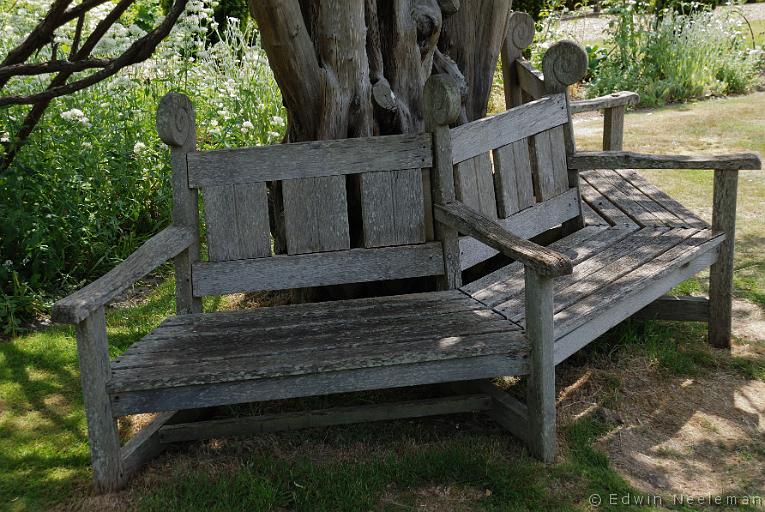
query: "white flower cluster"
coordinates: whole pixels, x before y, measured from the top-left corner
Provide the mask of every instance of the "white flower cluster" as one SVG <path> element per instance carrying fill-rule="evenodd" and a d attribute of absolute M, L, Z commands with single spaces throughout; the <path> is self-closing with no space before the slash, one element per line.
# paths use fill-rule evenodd
<path fill-rule="evenodd" d="M 88 117 L 84 114 L 82 110 L 76 108 L 70 109 L 72 110 L 65 111 L 60 114 L 60 117 L 66 121 L 74 123 L 78 123 L 86 127 L 90 127 L 92 126 Z"/>

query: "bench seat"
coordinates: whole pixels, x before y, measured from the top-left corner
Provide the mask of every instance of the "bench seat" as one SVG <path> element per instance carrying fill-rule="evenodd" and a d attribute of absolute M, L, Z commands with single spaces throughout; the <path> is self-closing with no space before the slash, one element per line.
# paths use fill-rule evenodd
<path fill-rule="evenodd" d="M 168 319 L 112 362 L 109 389 L 115 410 L 122 414 L 181 409 L 192 404 L 216 405 L 373 389 L 382 386 L 395 387 L 527 373 L 528 344 L 524 335 L 525 317 L 523 265 L 515 262 L 457 290 L 389 297 L 263 308 L 251 310 L 176 316 Z M 573 274 L 554 279 L 556 363 L 560 362 L 621 321 L 634 314 L 680 282 L 712 264 L 724 236 L 696 228 L 589 226 L 550 245 L 570 257 L 575 265 Z"/>
<path fill-rule="evenodd" d="M 123 414 L 141 412 L 181 409 L 185 406 L 215 405 L 352 391 L 433 383 L 461 379 L 483 378 L 526 373 L 527 343 L 520 327 L 458 290 L 388 297 L 262 308 L 251 310 L 176 316 L 168 319 L 112 362 L 108 387 L 116 410 Z"/>

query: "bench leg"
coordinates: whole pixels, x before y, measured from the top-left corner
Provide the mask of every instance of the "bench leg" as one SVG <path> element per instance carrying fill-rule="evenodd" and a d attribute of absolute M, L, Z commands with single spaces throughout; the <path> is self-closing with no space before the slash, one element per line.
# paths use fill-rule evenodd
<path fill-rule="evenodd" d="M 554 358 L 553 301 L 553 279 L 538 274 L 527 267 L 525 271 L 526 323 L 527 336 L 530 344 L 530 369 L 527 396 L 528 418 L 528 442 L 532 455 L 547 463 L 552 463 L 555 457 L 556 449 L 555 366 Z"/>
<path fill-rule="evenodd" d="M 125 481 L 120 452 L 120 442 L 116 419 L 113 415 L 110 399 L 106 389 L 106 384 L 110 375 L 110 367 L 104 310 L 101 308 L 79 324 L 76 329 L 80 371 L 88 429 L 88 435 L 92 461 L 94 486 L 98 492 L 107 492 L 117 490 L 123 486 Z"/>
<path fill-rule="evenodd" d="M 725 232 L 727 239 L 720 245 L 720 252 L 717 260 L 710 269 L 710 290 L 709 295 L 710 315 L 708 327 L 709 343 L 713 346 L 719 348 L 729 348 L 731 344 L 732 306 L 732 296 L 734 261 L 736 206 L 738 175 L 738 171 L 728 171 L 716 170 L 714 178 L 714 190 L 712 227 L 715 232 Z"/>

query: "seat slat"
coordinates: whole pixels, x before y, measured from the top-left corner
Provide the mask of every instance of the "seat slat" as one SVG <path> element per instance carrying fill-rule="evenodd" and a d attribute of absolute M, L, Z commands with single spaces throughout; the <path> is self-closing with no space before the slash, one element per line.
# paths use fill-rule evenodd
<path fill-rule="evenodd" d="M 515 297 L 522 297 L 524 285 L 524 266 L 519 262 L 514 262 L 460 289 L 490 307 L 494 307 Z M 576 266 L 587 259 L 629 236 L 633 230 L 612 228 L 604 229 L 595 227 L 581 229 L 549 246 L 560 251 L 571 259 Z"/>
<path fill-rule="evenodd" d="M 592 208 L 600 216 L 607 220 L 611 225 L 616 226 L 636 229 L 638 227 L 631 217 L 618 208 L 607 198 L 583 179 L 579 179 L 579 187 L 582 200 Z"/>
<path fill-rule="evenodd" d="M 700 229 L 705 229 L 709 227 L 707 223 L 687 208 L 675 200 L 651 183 L 637 171 L 633 170 L 615 170 L 614 172 L 661 206 L 674 215 L 681 221 L 673 227 L 680 227 L 685 226 Z"/>
<path fill-rule="evenodd" d="M 266 320 L 251 316 L 248 320 L 243 319 L 235 323 L 231 322 L 221 325 L 200 323 L 170 326 L 162 325 L 154 330 L 123 354 L 129 356 L 142 353 L 148 353 L 191 350 L 189 341 L 220 337 L 222 331 L 227 333 L 226 339 L 214 340 L 214 346 L 206 344 L 201 345 L 203 352 L 210 354 L 220 352 L 219 348 L 251 341 L 271 351 L 285 342 L 298 343 L 300 339 L 316 339 L 329 333 L 334 333 L 329 341 L 338 341 L 351 336 L 364 336 L 371 340 L 377 340 L 383 333 L 400 326 L 410 330 L 414 327 L 406 322 L 412 322 L 412 308 L 389 312 L 382 315 L 374 311 L 362 311 L 351 317 L 344 314 L 343 310 L 335 311 L 320 322 L 300 323 L 297 319 L 288 317 L 274 322 L 271 317 Z M 417 310 L 428 316 L 427 320 L 421 320 L 421 326 L 430 325 L 436 322 L 450 322 L 455 318 L 463 318 L 472 319 L 476 316 L 481 316 L 482 306 L 476 302 L 468 305 L 457 303 L 438 303 L 422 306 Z M 365 326 L 376 331 L 372 334 L 365 333 Z M 289 345 L 291 351 L 297 345 Z M 336 334 L 343 330 L 349 332 Z M 278 340 L 277 346 L 272 340 Z"/>
<path fill-rule="evenodd" d="M 195 385 L 332 372 L 355 369 L 392 366 L 497 354 L 502 354 L 510 358 L 523 359 L 526 352 L 525 338 L 518 330 L 465 336 L 456 336 L 433 334 L 428 339 L 400 341 L 374 345 L 323 351 L 319 345 L 312 351 L 264 356 L 244 357 L 210 361 L 196 361 L 181 365 L 114 370 L 108 386 L 112 394 L 126 391 L 188 386 Z"/>
<path fill-rule="evenodd" d="M 651 201 L 643 194 L 620 179 L 615 179 L 607 174 L 595 171 L 580 173 L 580 178 L 588 183 L 611 201 L 634 221 L 642 227 L 655 226 L 667 226 L 662 216 L 658 216 L 652 212 Z"/>
<path fill-rule="evenodd" d="M 683 267 L 702 254 L 714 250 L 725 238 L 724 234 L 715 235 L 710 228 L 697 232 L 674 247 L 645 264 L 609 283 L 598 292 L 569 305 L 569 306 L 555 314 L 556 334 L 556 339 L 587 323 L 589 319 L 603 309 L 603 305 L 614 305 L 646 286 L 651 282 L 659 280 L 662 276 Z"/>
<path fill-rule="evenodd" d="M 154 338 L 151 349 L 118 357 L 112 364 L 112 369 L 119 370 L 130 368 L 187 365 L 190 360 L 221 361 L 246 357 L 264 357 L 281 355 L 288 359 L 304 352 L 346 350 L 430 338 L 435 333 L 448 333 L 448 337 L 463 337 L 481 333 L 502 332 L 518 329 L 501 316 L 485 309 L 466 312 L 453 312 L 447 315 L 434 315 L 427 319 L 411 315 L 381 322 L 371 322 L 349 325 L 339 322 L 335 325 L 274 327 L 269 329 L 257 328 L 227 329 L 200 333 L 190 333 L 186 337 L 168 336 L 160 339 Z"/>
<path fill-rule="evenodd" d="M 574 274 L 562 278 L 555 283 L 555 312 L 559 312 L 574 303 L 596 292 L 626 274 L 654 259 L 694 234 L 696 230 L 677 229 L 668 231 L 658 232 L 658 230 L 643 230 L 585 261 L 575 269 Z M 500 305 L 496 308 L 514 322 L 521 323 L 525 322 L 525 310 L 522 303 L 513 302 Z"/>

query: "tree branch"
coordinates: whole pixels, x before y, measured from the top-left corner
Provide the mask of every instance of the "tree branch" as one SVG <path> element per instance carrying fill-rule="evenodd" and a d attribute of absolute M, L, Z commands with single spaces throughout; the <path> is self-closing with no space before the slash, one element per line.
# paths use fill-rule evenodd
<path fill-rule="evenodd" d="M 313 43 L 308 33 L 298 0 L 252 0 L 250 4 L 251 10 L 261 32 L 261 40 L 290 115 L 290 131 L 300 139 L 314 139 L 319 127 L 317 113 L 323 93 L 323 84 L 322 73 Z"/>
<path fill-rule="evenodd" d="M 86 59 L 77 61 L 65 60 L 60 60 L 31 64 L 17 64 L 6 66 L 0 66 L 0 79 L 9 78 L 15 76 L 28 76 L 59 72 L 68 72 L 73 73 L 89 69 L 98 68 L 104 68 L 114 61 L 114 59 Z"/>

